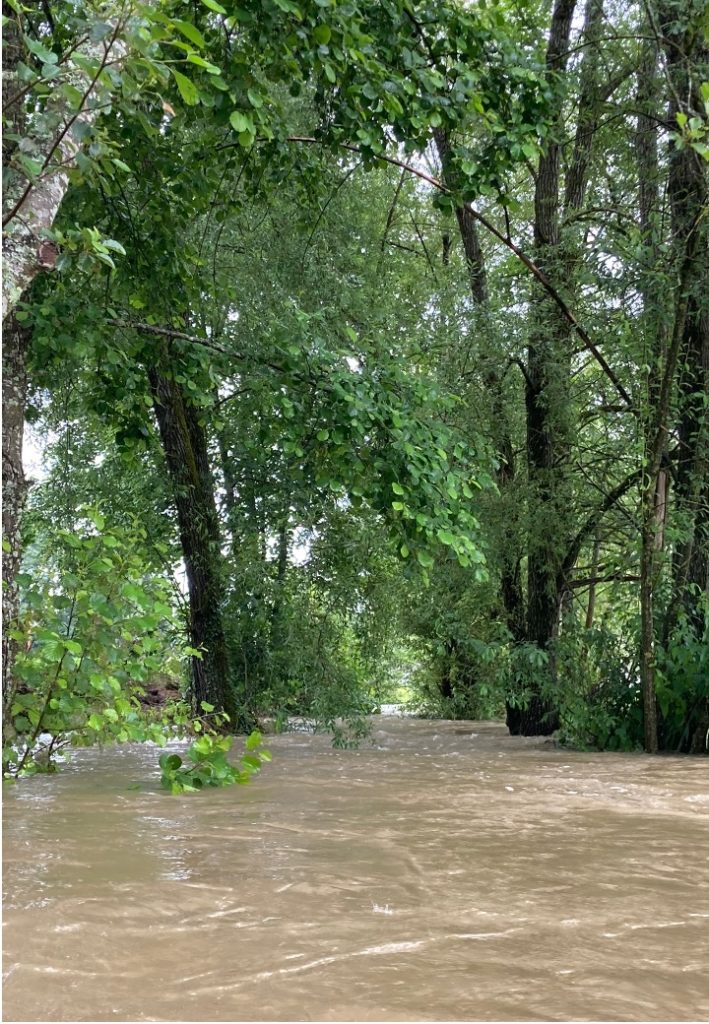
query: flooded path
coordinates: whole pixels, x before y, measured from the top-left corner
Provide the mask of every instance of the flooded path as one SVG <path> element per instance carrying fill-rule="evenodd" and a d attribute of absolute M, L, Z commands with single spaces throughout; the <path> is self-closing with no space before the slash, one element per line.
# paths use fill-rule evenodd
<path fill-rule="evenodd" d="M 356 751 L 332 750 L 327 737 L 291 734 L 270 739 L 274 759 L 252 786 L 172 798 L 158 789 L 155 749 L 135 747 L 82 751 L 60 776 L 23 781 L 5 792 L 4 1019 L 12 1021 L 467 1020 L 700 1020 L 709 1018 L 709 764 L 706 760 L 572 753 L 514 737 L 497 724 L 384 719 L 374 723 L 374 742 Z"/>

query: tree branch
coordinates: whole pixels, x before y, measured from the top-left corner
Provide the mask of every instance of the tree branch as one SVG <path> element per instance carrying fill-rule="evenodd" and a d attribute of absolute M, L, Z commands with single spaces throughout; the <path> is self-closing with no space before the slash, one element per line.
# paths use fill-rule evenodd
<path fill-rule="evenodd" d="M 624 401 L 632 409 L 633 403 L 629 394 L 585 329 L 576 318 L 573 312 L 547 276 L 526 253 L 469 203 L 463 203 L 465 210 L 518 258 L 542 286 L 558 307 L 566 320 L 584 342 L 596 361 Z M 452 191 L 438 179 L 422 170 L 393 157 L 377 154 L 375 158 L 401 168 L 431 185 L 444 194 L 453 195 Z M 287 141 L 314 145 L 327 145 L 326 140 L 321 140 L 314 137 L 293 135 L 288 137 Z M 361 147 L 348 143 L 340 143 L 341 148 L 361 155 Z"/>
<path fill-rule="evenodd" d="M 593 533 L 602 518 L 633 486 L 642 480 L 642 469 L 637 469 L 630 474 L 605 496 L 601 503 L 587 519 L 571 542 L 569 549 L 562 563 L 557 577 L 560 592 L 562 590 L 566 580 L 577 559 L 584 541 Z"/>

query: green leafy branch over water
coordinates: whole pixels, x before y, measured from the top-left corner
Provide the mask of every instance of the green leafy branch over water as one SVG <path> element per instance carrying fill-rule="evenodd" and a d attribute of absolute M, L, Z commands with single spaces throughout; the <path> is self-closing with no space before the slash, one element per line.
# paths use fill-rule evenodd
<path fill-rule="evenodd" d="M 271 753 L 262 747 L 263 738 L 260 732 L 254 731 L 246 738 L 245 752 L 237 764 L 230 763 L 226 757 L 232 745 L 233 737 L 211 734 L 202 735 L 190 745 L 186 755 L 188 762 L 176 753 L 163 753 L 159 759 L 162 786 L 173 794 L 197 791 L 207 786 L 220 787 L 236 784 L 242 785 L 250 782 L 252 777 L 259 772 L 262 764 L 271 760 Z"/>
<path fill-rule="evenodd" d="M 271 756 L 262 747 L 262 735 L 255 731 L 246 740 L 246 752 L 235 766 L 226 761 L 233 739 L 225 734 L 230 717 L 203 700 L 197 709 L 179 695 L 178 680 L 186 655 L 201 655 L 185 645 L 174 589 L 167 578 L 147 571 L 146 560 L 147 532 L 135 521 L 127 530 L 118 526 L 108 529 L 103 515 L 96 508 L 84 508 L 77 530 L 50 530 L 45 545 L 32 548 L 32 574 L 20 574 L 21 615 L 10 636 L 17 647 L 15 683 L 6 695 L 3 729 L 3 774 L 6 779 L 54 771 L 67 748 L 130 742 L 152 742 L 163 747 L 173 738 L 190 737 L 186 765 L 178 754 L 164 753 L 160 758 L 163 785 L 174 793 L 247 782 Z M 151 684 L 162 679 L 174 682 L 175 696 L 160 707 L 151 707 L 145 698 Z"/>

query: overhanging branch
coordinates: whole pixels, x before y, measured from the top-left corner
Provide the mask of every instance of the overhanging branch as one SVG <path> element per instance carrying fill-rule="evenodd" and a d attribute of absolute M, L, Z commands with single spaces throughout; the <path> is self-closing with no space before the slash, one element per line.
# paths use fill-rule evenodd
<path fill-rule="evenodd" d="M 631 397 L 586 330 L 547 276 L 524 251 L 482 214 L 477 211 L 470 203 L 463 203 L 465 210 L 517 257 L 542 286 L 555 303 L 566 320 L 582 340 L 627 406 L 632 411 L 633 405 Z M 394 157 L 378 154 L 374 157 L 402 169 L 423 180 L 444 194 L 454 195 L 451 189 L 438 179 L 424 171 Z M 288 136 L 288 141 L 313 145 L 327 145 L 327 141 L 308 136 L 295 136 Z M 361 147 L 345 142 L 339 144 L 341 148 L 361 155 Z"/>

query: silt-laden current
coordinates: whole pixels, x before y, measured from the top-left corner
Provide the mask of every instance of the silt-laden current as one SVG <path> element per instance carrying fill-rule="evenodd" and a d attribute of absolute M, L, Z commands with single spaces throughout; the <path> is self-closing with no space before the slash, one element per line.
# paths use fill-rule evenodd
<path fill-rule="evenodd" d="M 546 1020 L 700 1020 L 709 1018 L 709 763 L 705 759 L 574 753 L 508 736 L 502 724 L 384 718 L 373 723 L 373 741 L 356 750 L 333 750 L 327 737 L 295 733 L 268 738 L 275 759 L 250 786 L 172 798 L 159 789 L 155 748 L 131 746 L 78 752 L 60 775 L 26 780 L 5 789 L 4 1019 L 9 1021 Z"/>

